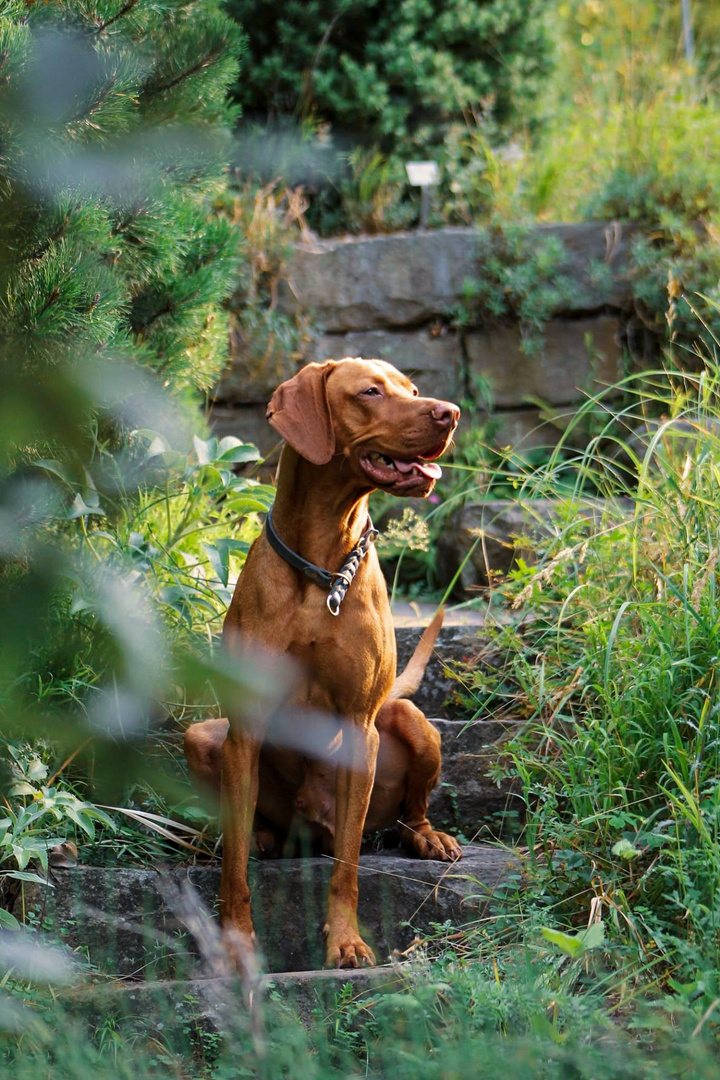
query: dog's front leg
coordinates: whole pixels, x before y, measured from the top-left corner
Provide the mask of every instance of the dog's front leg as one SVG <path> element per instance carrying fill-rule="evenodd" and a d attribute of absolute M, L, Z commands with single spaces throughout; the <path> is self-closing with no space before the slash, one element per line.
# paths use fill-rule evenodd
<path fill-rule="evenodd" d="M 229 956 L 234 963 L 242 969 L 254 945 L 254 933 L 252 921 L 248 880 L 248 862 L 254 814 L 258 796 L 258 780 L 261 739 L 258 732 L 251 734 L 232 721 L 222 749 L 221 786 L 221 814 L 223 833 L 223 852 L 220 891 L 220 916 Z"/>
<path fill-rule="evenodd" d="M 379 737 L 373 721 L 368 727 L 366 717 L 363 723 L 349 723 L 344 738 L 347 759 L 338 767 L 336 779 L 335 861 L 328 898 L 327 920 L 324 930 L 327 938 L 326 953 L 326 967 L 357 967 L 360 963 L 375 964 L 375 959 L 371 950 L 362 939 L 358 930 L 357 914 L 358 896 L 358 865 L 362 836 L 373 784 L 379 743 Z"/>

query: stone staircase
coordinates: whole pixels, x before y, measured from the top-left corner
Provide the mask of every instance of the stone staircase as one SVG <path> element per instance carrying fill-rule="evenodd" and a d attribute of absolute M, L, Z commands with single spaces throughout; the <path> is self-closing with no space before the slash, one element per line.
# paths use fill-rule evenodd
<path fill-rule="evenodd" d="M 437 926 L 467 924 L 486 912 L 500 883 L 518 868 L 506 850 L 493 844 L 469 843 L 461 862 L 452 865 L 415 859 L 396 849 L 366 854 L 361 857 L 359 918 L 362 931 L 375 952 L 380 967 L 354 972 L 322 972 L 324 953 L 322 927 L 332 858 L 253 860 L 250 871 L 255 925 L 262 956 L 262 989 L 271 989 L 307 1020 L 315 1008 L 331 1009 L 338 990 L 350 981 L 356 994 L 394 986 L 401 977 L 397 959 L 418 937 L 432 934 Z M 25 904 L 71 947 L 79 950 L 105 978 L 100 996 L 83 991 L 85 1010 L 111 1009 L 122 1015 L 156 1014 L 158 1001 L 182 1003 L 213 1028 L 219 1025 L 218 1003 L 223 1000 L 222 966 L 207 958 L 221 954 L 216 921 L 211 914 L 217 902 L 220 873 L 218 864 L 168 868 L 100 868 L 85 866 L 55 871 L 55 889 L 26 886 Z M 513 801 L 512 791 L 498 789 L 486 775 L 494 753 L 492 744 L 512 727 L 512 722 L 482 721 L 465 730 L 462 720 L 436 719 L 443 745 L 443 775 L 432 801 L 430 815 L 434 825 L 472 840 L 492 816 Z M 448 662 L 478 654 L 478 626 L 444 626 L 416 702 L 429 716 L 438 715 L 453 686 L 444 669 Z M 419 625 L 398 627 L 399 664 L 402 668 L 420 636 Z"/>

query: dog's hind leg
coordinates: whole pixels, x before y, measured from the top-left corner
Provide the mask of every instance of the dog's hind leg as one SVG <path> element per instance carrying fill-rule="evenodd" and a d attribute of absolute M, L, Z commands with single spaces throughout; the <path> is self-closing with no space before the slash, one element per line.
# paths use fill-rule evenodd
<path fill-rule="evenodd" d="M 404 745 L 407 753 L 407 769 L 401 835 L 403 845 L 409 848 L 418 856 L 425 859 L 453 860 L 461 857 L 462 851 L 457 841 L 449 835 L 434 829 L 427 816 L 429 797 L 439 781 L 441 766 L 440 735 L 419 708 L 408 700 L 400 699 L 385 703 L 378 716 L 378 726 Z"/>

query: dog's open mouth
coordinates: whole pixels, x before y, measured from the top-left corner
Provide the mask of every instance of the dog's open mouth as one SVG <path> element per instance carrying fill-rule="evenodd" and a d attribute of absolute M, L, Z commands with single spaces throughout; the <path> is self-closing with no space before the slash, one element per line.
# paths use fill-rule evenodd
<path fill-rule="evenodd" d="M 442 476 L 442 470 L 436 462 L 428 459 L 439 455 L 433 454 L 408 460 L 398 459 L 377 451 L 371 451 L 359 457 L 360 465 L 373 483 L 380 487 L 396 487 L 400 489 L 421 488 L 429 487 Z"/>

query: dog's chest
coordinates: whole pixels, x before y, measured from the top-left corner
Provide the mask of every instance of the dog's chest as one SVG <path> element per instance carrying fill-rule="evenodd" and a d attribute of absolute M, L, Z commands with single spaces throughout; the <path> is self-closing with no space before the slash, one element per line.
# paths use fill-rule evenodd
<path fill-rule="evenodd" d="M 323 602 L 318 605 L 316 596 L 308 603 L 298 605 L 286 627 L 285 651 L 297 661 L 302 672 L 298 689 L 298 699 L 318 707 L 330 708 L 342 714 L 373 709 L 386 698 L 395 676 L 396 662 L 395 636 L 386 597 L 383 604 L 366 603 L 360 596 L 348 592 L 337 617 L 331 616 Z"/>

